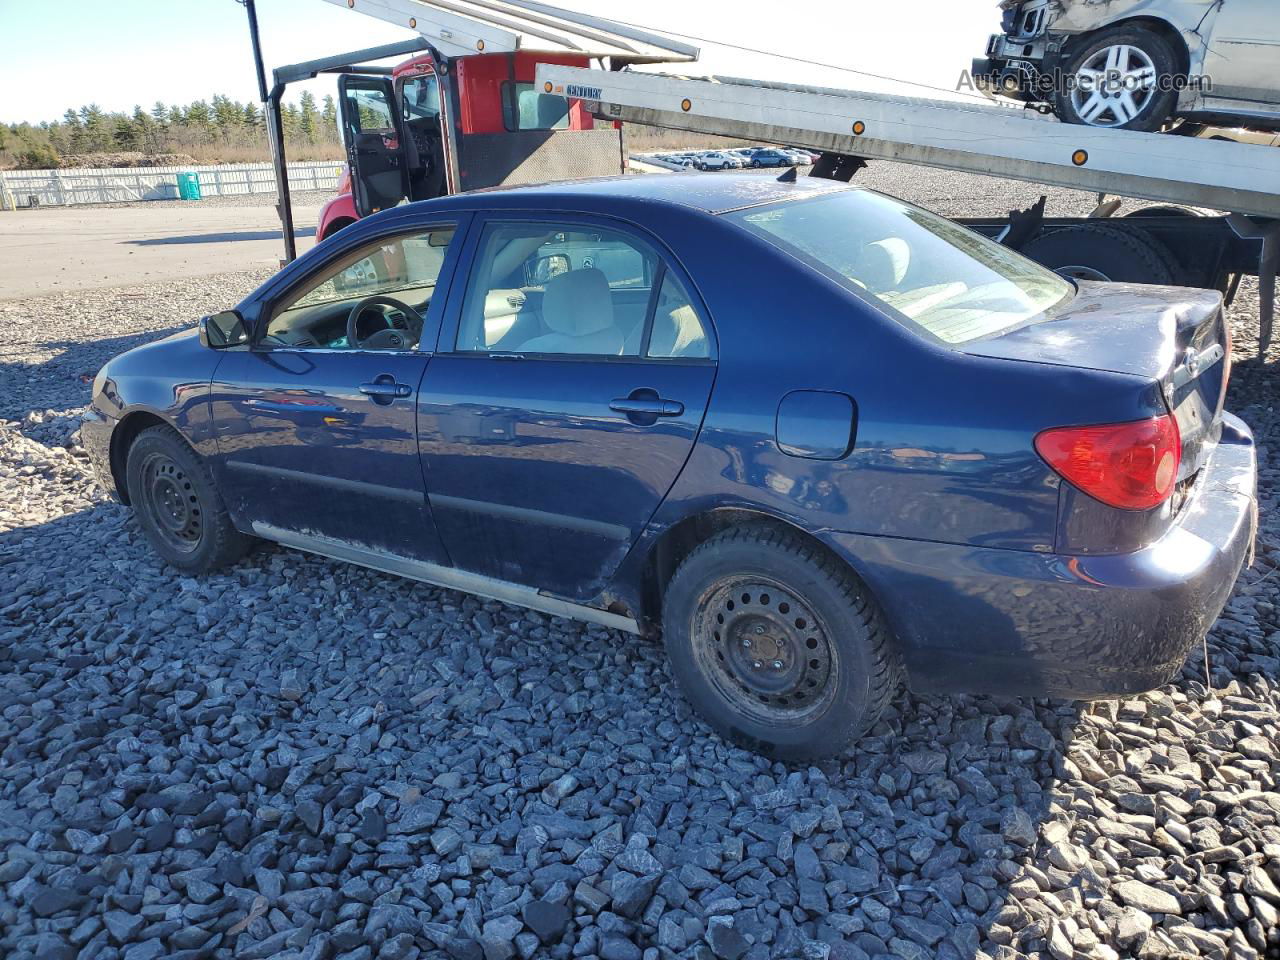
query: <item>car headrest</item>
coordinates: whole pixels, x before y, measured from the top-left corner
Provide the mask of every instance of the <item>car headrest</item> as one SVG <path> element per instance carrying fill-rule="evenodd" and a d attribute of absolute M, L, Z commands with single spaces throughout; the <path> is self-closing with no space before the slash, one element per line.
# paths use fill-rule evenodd
<path fill-rule="evenodd" d="M 699 319 L 691 306 L 685 305 L 670 311 L 659 310 L 656 314 L 650 342 L 649 357 L 708 357 L 708 344 Z"/>
<path fill-rule="evenodd" d="M 590 335 L 614 326 L 613 302 L 607 280 L 603 272 L 596 268 L 585 268 L 557 275 L 545 283 L 542 309 L 543 319 L 547 327 L 554 332 L 575 337 Z"/>
<path fill-rule="evenodd" d="M 853 271 L 856 279 L 872 292 L 891 290 L 896 288 L 904 279 L 910 265 L 910 248 L 904 239 L 889 237 L 865 244 L 860 253 Z"/>

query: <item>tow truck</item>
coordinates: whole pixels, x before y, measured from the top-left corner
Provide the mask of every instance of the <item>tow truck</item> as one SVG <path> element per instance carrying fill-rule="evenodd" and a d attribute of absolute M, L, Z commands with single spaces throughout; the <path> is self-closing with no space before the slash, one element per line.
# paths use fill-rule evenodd
<path fill-rule="evenodd" d="M 1280 150 L 1256 145 L 1062 124 L 1033 111 L 1012 111 L 999 106 L 725 77 L 672 75 L 632 69 L 638 65 L 694 63 L 700 49 L 654 32 L 529 0 L 327 0 L 417 32 L 418 39 L 277 69 L 266 101 L 287 260 L 296 255 L 279 107 L 286 84 L 326 73 L 339 73 L 339 104 L 350 182 L 326 208 L 316 235 L 322 240 L 354 219 L 407 200 L 503 184 L 622 173 L 626 166 L 624 123 L 810 148 L 821 155 L 809 175 L 847 181 L 876 159 L 896 161 L 1094 192 L 1099 202 L 1088 217 L 1047 217 L 1041 202 L 1003 218 L 956 218 L 961 222 L 1070 277 L 1218 288 L 1231 301 L 1243 275 L 1259 277 L 1261 349 L 1271 342 L 1280 242 Z M 1154 205 L 1114 218 L 1122 196 L 1153 201 Z M 369 65 L 375 60 L 415 55 L 394 69 Z"/>

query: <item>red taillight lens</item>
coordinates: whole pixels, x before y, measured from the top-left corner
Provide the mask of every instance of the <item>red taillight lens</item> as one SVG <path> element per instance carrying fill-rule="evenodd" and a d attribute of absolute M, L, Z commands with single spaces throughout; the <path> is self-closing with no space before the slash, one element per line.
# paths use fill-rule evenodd
<path fill-rule="evenodd" d="M 1037 452 L 1062 477 L 1089 495 L 1111 506 L 1123 509 L 1142 510 L 1157 506 L 1170 496 L 1175 484 L 1180 460 L 1180 436 L 1173 416 L 1165 415 L 1147 420 L 1115 424 L 1054 428 L 1041 432 L 1034 440 Z"/>

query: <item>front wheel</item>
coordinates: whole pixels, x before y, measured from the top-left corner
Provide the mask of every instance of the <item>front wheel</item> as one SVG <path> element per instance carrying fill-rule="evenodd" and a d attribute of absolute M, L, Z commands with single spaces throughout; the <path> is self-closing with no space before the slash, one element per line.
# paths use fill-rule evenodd
<path fill-rule="evenodd" d="M 153 548 L 166 562 L 184 573 L 195 574 L 205 573 L 240 559 L 253 541 L 233 527 L 207 465 L 172 427 L 157 425 L 141 432 L 129 449 L 126 466 L 127 491 L 140 527 Z"/>
<path fill-rule="evenodd" d="M 1175 80 L 1179 71 L 1174 47 L 1163 36 L 1145 28 L 1122 25 L 1101 31 L 1078 42 L 1065 59 L 1063 77 L 1054 96 L 1055 111 L 1061 120 L 1070 123 L 1143 131 L 1157 131 L 1171 118 L 1177 99 Z"/>
<path fill-rule="evenodd" d="M 795 535 L 768 528 L 747 526 L 724 531 L 699 546 L 683 561 L 668 586 L 663 605 L 664 640 L 679 687 L 695 709 L 723 737 L 778 760 L 799 761 L 837 755 L 875 724 L 898 685 L 899 672 L 886 624 L 864 587 L 841 565 Z"/>

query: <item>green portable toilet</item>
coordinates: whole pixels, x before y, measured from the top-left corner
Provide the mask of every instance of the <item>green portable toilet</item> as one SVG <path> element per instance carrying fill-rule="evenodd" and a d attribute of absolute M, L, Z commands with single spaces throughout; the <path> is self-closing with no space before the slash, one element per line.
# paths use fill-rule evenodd
<path fill-rule="evenodd" d="M 179 197 L 184 200 L 201 200 L 201 187 L 198 174 L 194 172 L 182 172 L 177 175 Z"/>

